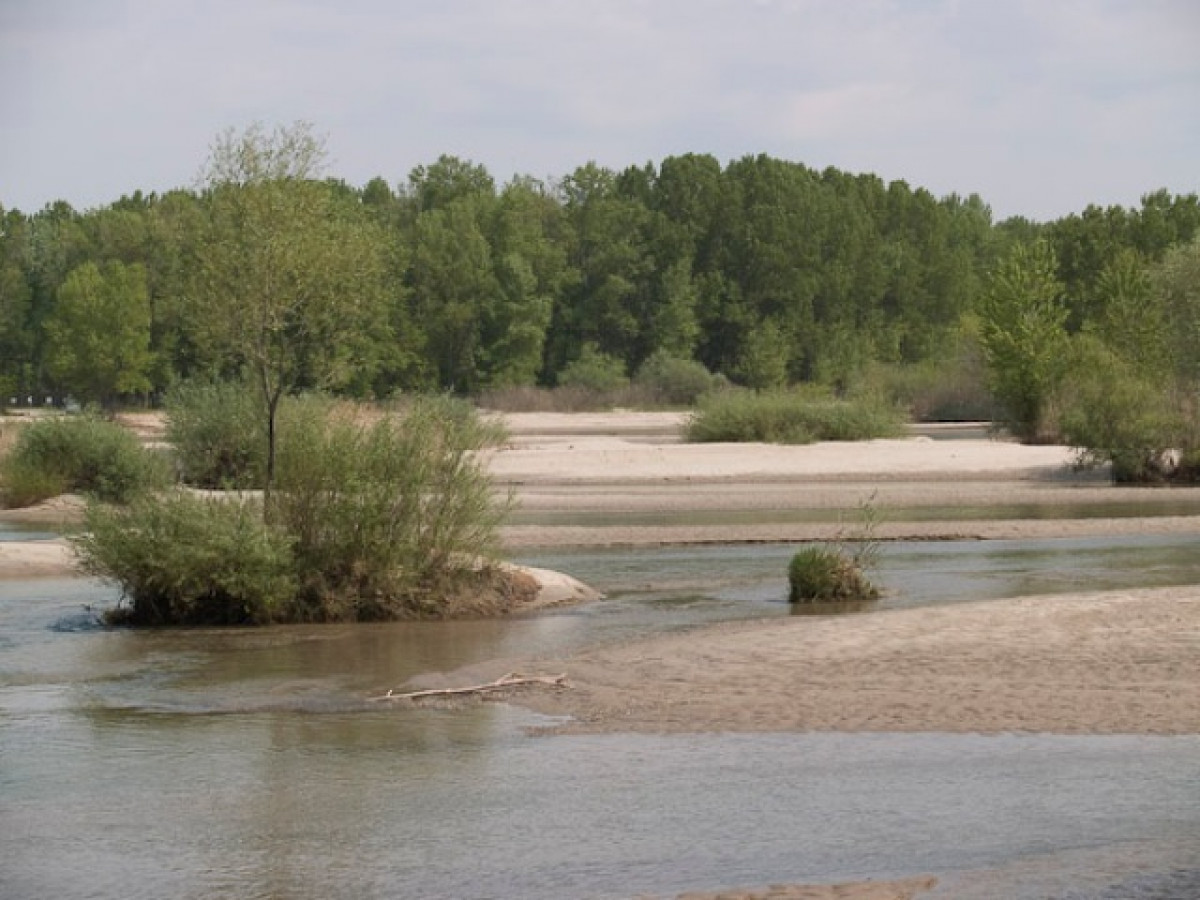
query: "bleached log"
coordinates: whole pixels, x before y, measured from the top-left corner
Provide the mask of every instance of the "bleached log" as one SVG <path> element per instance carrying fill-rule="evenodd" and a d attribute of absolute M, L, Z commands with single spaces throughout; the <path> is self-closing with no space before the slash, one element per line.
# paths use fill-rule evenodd
<path fill-rule="evenodd" d="M 521 685 L 538 684 L 556 687 L 564 687 L 567 677 L 565 673 L 555 676 L 527 676 L 516 673 L 509 673 L 490 683 L 455 688 L 433 689 L 401 693 L 389 690 L 383 695 L 368 698 L 368 702 L 375 702 L 424 699 L 433 697 L 466 695 L 484 693 Z"/>

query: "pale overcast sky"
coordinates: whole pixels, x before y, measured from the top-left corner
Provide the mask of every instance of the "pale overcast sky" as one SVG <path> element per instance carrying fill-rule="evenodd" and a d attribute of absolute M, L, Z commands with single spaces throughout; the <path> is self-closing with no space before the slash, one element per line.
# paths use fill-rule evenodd
<path fill-rule="evenodd" d="M 331 173 L 359 186 L 378 174 L 394 185 L 444 152 L 485 164 L 500 183 L 515 174 L 562 176 L 590 159 L 615 169 L 688 152 L 711 153 L 723 162 L 755 153 L 906 181 L 939 194 L 979 192 L 998 218 L 1019 214 L 1042 220 L 1082 210 L 1088 203 L 1134 205 L 1151 189 L 1200 192 L 1200 0 L 0 0 L 0 205 L 32 212 L 59 197 L 82 209 L 111 203 L 125 193 L 191 185 L 217 132 L 259 120 L 269 125 L 307 119 L 328 139 Z"/>

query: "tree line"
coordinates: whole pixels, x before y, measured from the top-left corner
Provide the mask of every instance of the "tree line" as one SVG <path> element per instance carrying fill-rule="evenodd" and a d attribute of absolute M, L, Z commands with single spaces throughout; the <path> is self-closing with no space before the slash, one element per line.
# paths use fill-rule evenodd
<path fill-rule="evenodd" d="M 1112 332 L 1116 316 L 1138 317 L 1135 287 L 1200 229 L 1200 204 L 1195 194 L 1149 193 L 1136 208 L 1094 206 L 1046 224 L 1015 217 L 997 222 L 978 195 L 937 197 L 921 187 L 758 155 L 722 164 L 710 155 L 686 154 L 618 171 L 587 163 L 559 179 L 514 178 L 500 186 L 483 165 L 450 156 L 416 168 L 398 185 L 378 176 L 359 188 L 325 173 L 322 144 L 306 125 L 269 130 L 258 127 L 220 137 L 199 184 L 161 194 L 136 192 L 100 208 L 79 212 L 61 200 L 31 214 L 0 207 L 0 397 L 63 395 L 103 403 L 157 397 L 182 379 L 239 375 L 254 378 L 269 404 L 291 390 L 322 387 L 358 397 L 386 397 L 401 391 L 437 390 L 469 395 L 504 386 L 555 385 L 574 362 L 599 357 L 631 375 L 654 355 L 695 361 L 739 384 L 762 389 L 811 380 L 843 388 L 869 365 L 937 362 L 957 334 L 987 332 L 980 321 L 997 321 L 1001 281 L 1019 254 L 1037 253 L 1053 285 L 1055 326 L 1066 334 Z"/>

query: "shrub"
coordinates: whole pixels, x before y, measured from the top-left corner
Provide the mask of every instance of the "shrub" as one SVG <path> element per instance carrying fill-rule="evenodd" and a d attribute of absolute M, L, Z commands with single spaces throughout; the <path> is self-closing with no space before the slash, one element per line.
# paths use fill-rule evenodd
<path fill-rule="evenodd" d="M 167 419 L 166 438 L 174 448 L 181 476 L 186 483 L 199 487 L 218 489 L 244 489 L 262 486 L 265 480 L 266 458 L 266 437 L 262 404 L 250 385 L 238 382 L 198 381 L 181 382 L 172 387 L 165 400 Z"/>
<path fill-rule="evenodd" d="M 140 498 L 124 508 L 90 502 L 85 519 L 87 532 L 72 538 L 86 572 L 118 582 L 132 606 L 118 609 L 112 619 L 131 624 L 258 624 L 287 618 L 295 589 L 287 536 L 267 529 L 263 524 L 260 507 L 230 500 L 207 498 L 177 491 Z"/>
<path fill-rule="evenodd" d="M 0 464 L 0 478 L 3 482 L 5 503 L 10 506 L 26 506 L 68 491 L 88 493 L 108 502 L 125 503 L 144 491 L 163 486 L 168 482 L 167 466 L 159 457 L 144 450 L 133 434 L 118 425 L 91 415 L 46 418 L 23 428 L 9 453 Z"/>
<path fill-rule="evenodd" d="M 896 436 L 903 433 L 903 420 L 895 408 L 870 400 L 838 400 L 814 390 L 794 390 L 758 393 L 743 391 L 726 391 L 704 397 L 686 428 L 686 440 L 693 442 L 759 442 L 799 444 L 825 440 L 850 441 Z"/>
<path fill-rule="evenodd" d="M 398 416 L 366 418 L 358 407 L 331 404 L 319 399 L 290 403 L 281 436 L 276 487 L 263 507 L 233 499 L 204 499 L 177 491 L 139 500 L 126 510 L 91 504 L 86 518 L 90 533 L 76 539 L 86 570 L 119 583 L 132 603 L 123 620 L 147 624 L 252 624 L 276 621 L 368 620 L 469 613 L 473 595 L 482 609 L 524 597 L 515 578 L 480 562 L 496 545 L 497 529 L 507 505 L 496 500 L 477 453 L 503 437 L 500 428 L 483 423 L 469 405 L 444 398 L 417 401 Z"/>
<path fill-rule="evenodd" d="M 1187 449 L 1198 446 L 1196 436 L 1189 433 L 1189 417 L 1161 381 L 1137 370 L 1097 341 L 1083 335 L 1075 340 L 1070 366 L 1058 395 L 1060 427 L 1067 442 L 1079 449 L 1078 466 L 1086 469 L 1109 463 L 1114 483 L 1149 483 L 1187 479 L 1191 473 L 1186 463 Z"/>
<path fill-rule="evenodd" d="M 712 374 L 702 363 L 694 360 L 677 358 L 663 351 L 658 351 L 643 362 L 634 378 L 634 386 L 642 390 L 658 404 L 681 406 L 692 406 L 702 395 L 725 386 L 727 382 L 722 376 Z"/>
<path fill-rule="evenodd" d="M 562 387 L 577 387 L 596 392 L 605 392 L 617 390 L 628 385 L 629 381 L 626 375 L 624 363 L 620 359 L 600 351 L 595 343 L 586 343 L 582 348 L 580 356 L 565 367 L 558 375 L 558 384 Z"/>
<path fill-rule="evenodd" d="M 476 457 L 479 451 L 501 439 L 502 431 L 481 421 L 469 405 L 447 398 L 420 399 L 400 417 L 385 418 L 369 426 L 328 416 L 310 415 L 293 421 L 280 448 L 277 489 L 272 498 L 271 519 L 293 541 L 296 575 L 301 595 L 298 617 L 313 619 L 385 619 L 438 613 L 440 591 L 495 548 L 497 530 L 507 508 L 494 499 L 489 478 Z"/>
<path fill-rule="evenodd" d="M 812 546 L 801 549 L 794 555 L 789 565 L 789 603 L 812 603 L 876 599 L 879 591 L 866 577 L 859 562 L 852 556 L 839 549 L 822 546 Z"/>

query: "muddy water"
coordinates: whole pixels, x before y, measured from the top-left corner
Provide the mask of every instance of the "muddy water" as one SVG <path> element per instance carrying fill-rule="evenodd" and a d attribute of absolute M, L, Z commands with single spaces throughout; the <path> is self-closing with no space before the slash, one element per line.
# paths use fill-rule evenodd
<path fill-rule="evenodd" d="M 727 886 L 940 874 L 942 897 L 1200 897 L 1200 738 L 890 735 L 830 735 L 529 737 L 533 717 L 496 703 L 456 711 L 380 709 L 363 698 L 421 673 L 499 657 L 528 657 L 726 618 L 786 614 L 780 572 L 790 547 L 742 547 L 542 555 L 532 562 L 559 566 L 610 591 L 611 599 L 588 607 L 502 622 L 244 630 L 112 631 L 96 627 L 87 606 L 113 603 L 112 591 L 77 579 L 0 585 L 0 897 L 299 897 L 621 897 Z M 1194 540 L 1149 538 L 1137 540 L 895 546 L 885 552 L 878 575 L 895 605 L 1135 583 L 1199 583 Z"/>

